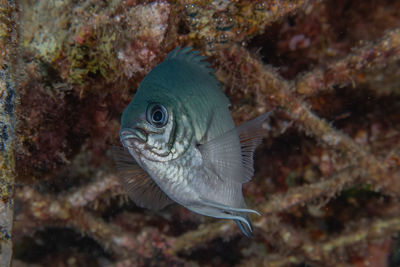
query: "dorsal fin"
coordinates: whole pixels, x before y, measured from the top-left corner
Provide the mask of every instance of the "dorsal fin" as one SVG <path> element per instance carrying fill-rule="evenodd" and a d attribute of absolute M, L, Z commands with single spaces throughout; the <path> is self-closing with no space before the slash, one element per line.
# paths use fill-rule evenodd
<path fill-rule="evenodd" d="M 210 64 L 206 61 L 206 57 L 202 56 L 199 51 L 195 51 L 192 47 L 185 47 L 181 48 L 181 46 L 178 46 L 167 55 L 164 61 L 165 62 L 167 61 L 176 59 L 177 60 L 181 60 L 199 67 L 207 72 L 212 73 L 216 72 L 210 67 Z"/>
<path fill-rule="evenodd" d="M 153 210 L 158 210 L 163 208 L 168 205 L 174 202 L 164 193 L 147 173 L 137 164 L 128 151 L 120 147 L 113 147 L 113 154 L 119 176 L 122 182 L 123 187 L 130 198 L 136 205 Z"/>

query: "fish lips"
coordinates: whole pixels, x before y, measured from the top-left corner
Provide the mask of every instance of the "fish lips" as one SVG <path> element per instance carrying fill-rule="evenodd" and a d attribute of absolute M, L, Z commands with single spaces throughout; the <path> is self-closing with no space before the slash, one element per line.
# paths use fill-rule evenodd
<path fill-rule="evenodd" d="M 135 147 L 135 143 L 146 143 L 147 141 L 147 134 L 143 129 L 136 127 L 132 127 L 134 128 L 125 128 L 121 129 L 119 133 L 120 137 L 120 140 L 123 145 L 123 146 L 133 148 Z"/>

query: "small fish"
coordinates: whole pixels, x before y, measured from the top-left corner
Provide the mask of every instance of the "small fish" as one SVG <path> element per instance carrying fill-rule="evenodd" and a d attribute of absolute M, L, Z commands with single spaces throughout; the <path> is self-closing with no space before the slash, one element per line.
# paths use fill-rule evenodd
<path fill-rule="evenodd" d="M 233 219 L 245 235 L 250 237 L 253 230 L 248 213 L 260 214 L 256 211 L 247 208 L 242 193 L 242 184 L 249 181 L 254 174 L 253 163 L 253 154 L 255 149 L 261 142 L 263 135 L 262 123 L 266 120 L 270 112 L 264 114 L 235 128 L 229 109 L 230 102 L 221 89 L 219 84 L 204 57 L 189 47 L 182 48 L 178 47 L 167 55 L 164 61 L 153 69 L 142 81 L 134 97 L 122 114 L 121 122 L 120 139 L 124 148 L 114 149 L 114 157 L 123 185 L 131 199 L 139 206 L 155 210 L 159 210 L 174 202 L 178 203 L 196 213 L 221 219 Z"/>

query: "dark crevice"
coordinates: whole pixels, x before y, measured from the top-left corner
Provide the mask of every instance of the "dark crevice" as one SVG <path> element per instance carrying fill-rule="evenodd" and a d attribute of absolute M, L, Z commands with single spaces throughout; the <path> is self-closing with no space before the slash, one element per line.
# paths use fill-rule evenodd
<path fill-rule="evenodd" d="M 31 236 L 25 236 L 14 243 L 14 258 L 23 261 L 31 263 L 41 264 L 44 266 L 50 266 L 53 260 L 57 259 L 60 260 L 60 257 L 64 258 L 66 262 L 72 255 L 79 264 L 79 260 L 85 266 L 98 266 L 98 259 L 101 258 L 110 259 L 111 255 L 106 252 L 99 244 L 92 239 L 74 231 L 70 229 L 60 228 L 46 228 L 46 229 L 38 231 Z"/>

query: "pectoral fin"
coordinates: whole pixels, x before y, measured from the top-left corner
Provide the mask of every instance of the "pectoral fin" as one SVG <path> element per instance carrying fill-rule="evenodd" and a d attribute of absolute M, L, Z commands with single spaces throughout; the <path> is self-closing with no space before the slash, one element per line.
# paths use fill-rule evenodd
<path fill-rule="evenodd" d="M 256 148 L 261 142 L 264 135 L 265 129 L 263 129 L 262 125 L 272 112 L 267 112 L 254 119 L 243 124 L 227 132 L 222 135 L 207 142 L 199 146 L 199 149 L 202 154 L 205 165 L 216 173 L 220 177 L 225 180 L 232 180 L 239 183 L 244 183 L 250 181 L 254 173 L 253 160 L 253 155 Z M 240 142 L 238 146 L 238 138 Z"/>
<path fill-rule="evenodd" d="M 263 128 L 262 125 L 272 113 L 272 110 L 259 116 L 252 120 L 242 124 L 236 128 L 236 130 L 239 136 L 241 145 L 242 159 L 243 165 L 245 172 L 244 177 L 244 181 L 246 182 L 250 181 L 254 174 L 254 152 L 258 145 L 260 145 L 265 134 L 266 129 Z"/>
<path fill-rule="evenodd" d="M 174 202 L 166 195 L 146 172 L 140 167 L 129 153 L 124 148 L 118 147 L 113 147 L 113 154 L 119 176 L 122 182 L 123 187 L 130 198 L 138 206 L 154 210 L 158 210 L 163 208 L 168 205 Z"/>

